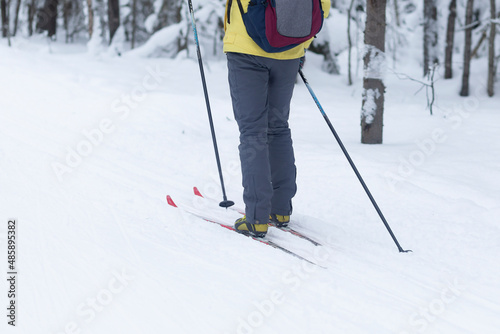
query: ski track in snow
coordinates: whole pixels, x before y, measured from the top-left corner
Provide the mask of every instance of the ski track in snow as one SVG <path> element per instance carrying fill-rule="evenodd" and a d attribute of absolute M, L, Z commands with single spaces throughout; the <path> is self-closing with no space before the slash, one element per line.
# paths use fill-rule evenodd
<path fill-rule="evenodd" d="M 214 198 L 221 197 L 198 67 L 194 59 L 93 58 L 83 53 L 73 53 L 71 46 L 53 44 L 53 55 L 35 43 L 12 49 L 0 45 L 0 164 L 1 238 L 5 241 L 7 217 L 19 219 L 19 326 L 15 330 L 3 324 L 8 333 L 66 333 L 79 329 L 83 333 L 496 333 L 500 325 L 500 273 L 499 180 L 498 97 L 488 98 L 481 92 L 474 107 L 459 114 L 452 106 L 464 102 L 457 97 L 459 79 L 437 84 L 439 111 L 429 117 L 423 95 L 414 96 L 415 85 L 387 76 L 384 146 L 359 145 L 360 81 L 348 88 L 343 77 L 330 76 L 319 71 L 320 58 L 309 54 L 305 73 L 402 246 L 414 252 L 400 255 L 301 82 L 296 85 L 291 120 L 298 170 L 298 192 L 294 202 L 293 224 L 325 245 L 318 248 L 289 234 L 271 228 L 270 234 L 278 243 L 328 268 L 315 267 L 274 249 L 167 206 L 165 194 L 181 202 L 193 202 L 192 185 Z M 225 61 L 207 63 L 207 79 L 228 196 L 242 207 L 238 152 L 238 132 L 231 110 Z M 87 145 L 88 154 L 59 180 L 53 166 L 55 162 L 65 165 L 69 153 Z M 205 207 L 205 211 L 232 222 L 239 214 L 219 208 Z M 158 82 L 141 94 L 145 80 L 155 68 L 161 69 Z M 107 119 L 108 132 L 99 137 L 94 132 Z M 428 144 L 436 128 L 440 134 L 439 142 Z M 95 145 L 90 140 L 84 133 L 94 133 Z M 140 96 L 127 105 L 127 96 Z M 482 78 L 479 71 L 472 78 Z M 0 287 L 7 291 L 6 281 Z"/>

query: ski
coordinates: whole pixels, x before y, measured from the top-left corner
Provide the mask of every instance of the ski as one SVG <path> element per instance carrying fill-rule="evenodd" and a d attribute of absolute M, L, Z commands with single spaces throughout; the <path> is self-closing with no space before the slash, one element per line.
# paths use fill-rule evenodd
<path fill-rule="evenodd" d="M 314 245 L 317 246 L 322 246 L 322 244 L 307 236 L 302 233 L 295 230 L 287 226 L 285 227 L 280 227 L 275 225 L 271 223 L 268 225 L 276 228 L 280 230 L 291 234 L 300 238 L 308 241 Z"/>
<path fill-rule="evenodd" d="M 167 195 L 166 199 L 168 204 L 174 208 L 178 208 L 194 216 L 202 219 L 208 222 L 216 224 L 222 227 L 244 236 L 248 237 L 254 240 L 282 251 L 301 260 L 305 261 L 311 264 L 324 268 L 326 268 L 311 261 L 300 255 L 278 244 L 271 240 L 267 237 L 261 238 L 254 237 L 250 235 L 238 232 L 233 226 L 226 223 L 218 219 L 206 216 L 201 213 L 197 212 L 196 209 L 190 207 L 186 205 L 179 205 L 174 202 L 170 195 Z"/>
<path fill-rule="evenodd" d="M 302 233 L 287 226 L 288 227 L 280 227 L 275 225 L 269 222 L 269 226 L 276 228 L 280 230 L 291 234 L 295 236 L 308 241 L 314 245 L 316 246 L 320 246 L 323 245 L 310 237 Z M 197 187 L 193 187 L 193 191 L 196 196 L 206 199 L 209 199 L 205 197 L 201 194 L 201 193 Z M 229 207 L 228 209 L 239 212 L 239 213 L 243 215 L 245 214 L 243 210 L 238 208 L 233 207 Z"/>

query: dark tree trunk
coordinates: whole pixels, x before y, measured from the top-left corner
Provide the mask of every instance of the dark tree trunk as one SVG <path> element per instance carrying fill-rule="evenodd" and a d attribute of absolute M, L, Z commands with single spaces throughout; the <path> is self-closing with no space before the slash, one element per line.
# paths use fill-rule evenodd
<path fill-rule="evenodd" d="M 14 22 L 13 31 L 12 35 L 15 36 L 17 32 L 19 17 L 19 13 L 21 5 L 21 0 L 17 0 L 15 11 Z"/>
<path fill-rule="evenodd" d="M 131 42 L 131 49 L 134 49 L 135 45 L 136 38 L 137 24 L 137 0 L 132 0 L 132 20 L 131 25 L 132 23 Z"/>
<path fill-rule="evenodd" d="M 108 21 L 110 37 L 109 39 L 111 44 L 112 40 L 116 31 L 120 25 L 119 1 L 120 0 L 108 0 Z"/>
<path fill-rule="evenodd" d="M 2 27 L 2 36 L 3 38 L 8 37 L 8 28 L 9 26 L 7 8 L 7 4 L 6 0 L 0 0 L 1 21 Z"/>
<path fill-rule="evenodd" d="M 424 71 L 424 76 L 427 76 L 429 72 L 431 67 L 439 62 L 437 50 L 438 42 L 438 32 L 437 11 L 436 0 L 424 0 L 424 39 L 423 43 L 424 55 L 424 65 L 423 63 Z"/>
<path fill-rule="evenodd" d="M 496 73 L 495 58 L 495 47 L 496 29 L 496 25 L 494 22 L 497 16 L 496 13 L 496 5 L 495 0 L 490 0 L 491 9 L 490 7 L 491 16 L 490 14 L 491 20 L 490 27 L 489 46 L 488 69 L 487 92 L 491 98 L 494 94 L 494 81 Z"/>
<path fill-rule="evenodd" d="M 382 79 L 385 62 L 385 40 L 386 18 L 386 0 L 367 0 L 367 8 L 366 25 L 364 38 L 365 48 L 364 64 L 365 72 L 363 87 L 362 117 L 361 121 L 362 135 L 361 142 L 367 144 L 377 144 L 382 143 L 383 133 L 383 119 L 385 86 Z"/>
<path fill-rule="evenodd" d="M 63 4 L 63 16 L 64 26 L 66 33 L 66 42 L 67 44 L 70 40 L 69 25 L 70 25 L 71 15 L 73 8 L 73 2 L 70 0 L 66 0 Z"/>
<path fill-rule="evenodd" d="M 451 0 L 449 7 L 449 13 L 448 20 L 446 37 L 445 58 L 445 73 L 444 75 L 445 79 L 449 79 L 453 77 L 452 62 L 453 57 L 454 37 L 455 33 L 456 11 L 456 4 L 457 0 Z"/>
<path fill-rule="evenodd" d="M 44 6 L 38 15 L 38 21 L 37 28 L 42 31 L 44 30 L 48 31 L 48 36 L 51 37 L 56 34 L 57 25 L 58 7 L 58 0 L 46 0 Z"/>
<path fill-rule="evenodd" d="M 469 79 L 470 71 L 471 51 L 472 37 L 472 33 L 473 25 L 472 27 L 473 10 L 473 6 L 474 0 L 467 0 L 466 13 L 466 19 L 465 26 L 466 24 L 465 34 L 464 57 L 463 73 L 462 82 L 462 87 L 460 92 L 460 96 L 469 96 Z"/>
<path fill-rule="evenodd" d="M 31 1 L 28 5 L 28 30 L 29 36 L 32 36 L 33 34 L 34 29 L 33 28 L 34 20 L 36 12 L 36 0 L 31 0 Z"/>

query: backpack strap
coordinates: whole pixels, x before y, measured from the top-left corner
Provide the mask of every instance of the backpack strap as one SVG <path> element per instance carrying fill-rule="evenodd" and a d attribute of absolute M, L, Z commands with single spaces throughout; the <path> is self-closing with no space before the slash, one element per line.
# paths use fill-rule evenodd
<path fill-rule="evenodd" d="M 241 15 L 245 14 L 244 13 L 243 7 L 241 1 L 239 0 L 237 0 L 238 5 Z"/>
<path fill-rule="evenodd" d="M 233 0 L 228 0 L 227 11 L 227 23 L 230 24 L 230 12 Z M 241 14 L 243 17 L 244 12 L 243 7 L 240 0 L 237 0 L 238 6 Z"/>
<path fill-rule="evenodd" d="M 227 7 L 227 14 L 226 12 L 227 19 L 227 23 L 230 24 L 230 14 L 232 2 L 232 0 L 228 0 Z"/>

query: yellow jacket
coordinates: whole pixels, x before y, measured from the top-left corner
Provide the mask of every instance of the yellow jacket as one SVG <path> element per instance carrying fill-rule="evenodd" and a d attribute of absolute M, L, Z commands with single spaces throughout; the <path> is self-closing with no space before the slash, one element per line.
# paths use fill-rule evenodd
<path fill-rule="evenodd" d="M 277 59 L 294 59 L 302 57 L 311 43 L 313 38 L 289 50 L 277 53 L 267 53 L 258 46 L 247 33 L 239 8 L 236 2 L 238 0 L 227 0 L 226 5 L 226 11 L 224 25 L 225 35 L 223 41 L 224 46 L 223 49 L 224 52 L 233 52 L 242 53 L 265 57 Z M 321 0 L 321 1 L 325 19 L 328 16 L 331 4 L 330 5 L 330 0 Z M 227 23 L 227 9 L 230 1 L 235 1 L 230 7 L 230 24 Z M 244 12 L 246 13 L 250 0 L 241 0 Z"/>

